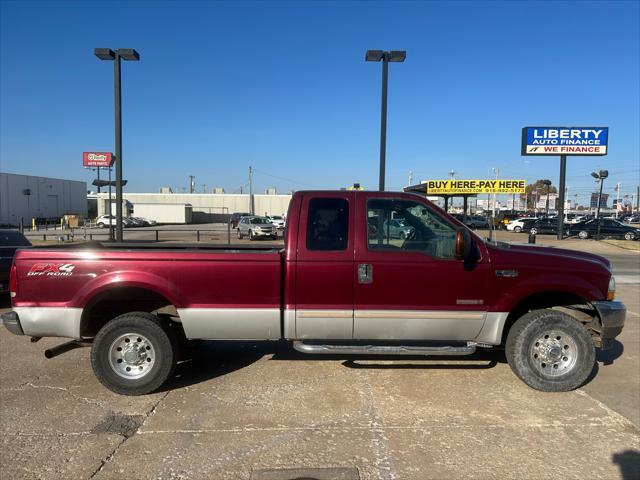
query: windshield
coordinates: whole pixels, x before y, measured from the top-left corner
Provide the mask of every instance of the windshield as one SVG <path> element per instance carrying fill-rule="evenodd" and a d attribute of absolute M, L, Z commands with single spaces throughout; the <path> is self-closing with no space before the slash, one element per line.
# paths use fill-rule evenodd
<path fill-rule="evenodd" d="M 268 219 L 264 218 L 254 218 L 250 219 L 250 221 L 251 224 L 270 224 L 270 222 Z"/>

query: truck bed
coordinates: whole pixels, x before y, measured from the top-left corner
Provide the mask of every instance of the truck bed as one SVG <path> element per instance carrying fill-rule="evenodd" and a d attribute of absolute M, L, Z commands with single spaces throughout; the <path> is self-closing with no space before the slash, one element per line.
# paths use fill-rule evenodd
<path fill-rule="evenodd" d="M 43 330 L 38 330 L 39 318 L 34 317 L 35 333 L 42 335 L 60 333 L 48 317 L 58 314 L 63 324 L 74 310 L 75 314 L 62 330 L 67 336 L 82 337 L 82 326 L 68 325 L 69 322 L 83 324 L 85 317 L 96 314 L 96 306 L 105 298 L 117 298 L 120 303 L 151 295 L 158 297 L 177 310 L 188 338 L 241 338 L 256 339 L 281 338 L 282 248 L 270 246 L 236 246 L 220 245 L 125 243 L 116 245 L 95 242 L 89 245 L 37 248 L 19 251 L 15 259 L 18 289 L 13 301 L 14 309 L 30 308 L 30 315 L 44 315 Z"/>

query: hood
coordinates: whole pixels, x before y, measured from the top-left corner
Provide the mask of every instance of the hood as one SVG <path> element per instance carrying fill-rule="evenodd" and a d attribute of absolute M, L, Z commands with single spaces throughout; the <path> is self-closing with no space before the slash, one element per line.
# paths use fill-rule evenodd
<path fill-rule="evenodd" d="M 486 243 L 492 261 L 500 263 L 511 258 L 516 263 L 532 263 L 539 265 L 551 263 L 556 267 L 565 267 L 571 264 L 579 264 L 583 267 L 591 266 L 596 269 L 602 268 L 611 271 L 611 264 L 609 260 L 602 256 L 590 253 L 568 249 L 544 246 L 530 245 L 518 245 L 503 243 L 494 244 Z"/>

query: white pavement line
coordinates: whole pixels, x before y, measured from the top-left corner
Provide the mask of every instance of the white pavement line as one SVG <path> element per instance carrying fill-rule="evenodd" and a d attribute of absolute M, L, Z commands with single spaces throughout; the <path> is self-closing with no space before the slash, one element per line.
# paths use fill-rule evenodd
<path fill-rule="evenodd" d="M 616 280 L 616 284 L 623 285 L 636 285 L 640 284 L 640 275 L 628 275 L 624 274 L 626 275 L 614 275 Z"/>
<path fill-rule="evenodd" d="M 369 424 L 368 429 L 372 437 L 373 452 L 375 456 L 375 464 L 378 469 L 379 476 L 383 480 L 395 480 L 397 477 L 392 454 L 390 449 L 388 439 L 384 432 L 383 420 L 375 404 L 375 399 L 369 381 L 369 375 L 365 375 L 363 388 L 361 392 L 363 395 L 363 399 L 369 418 Z"/>
<path fill-rule="evenodd" d="M 601 422 L 581 423 L 556 423 L 548 423 L 520 425 L 500 425 L 492 424 L 488 425 L 472 424 L 449 424 L 435 425 L 431 424 L 416 426 L 378 426 L 374 429 L 381 431 L 423 431 L 427 429 L 475 429 L 479 428 L 484 430 L 491 429 L 518 429 L 516 430 L 529 429 L 570 428 L 601 428 L 605 425 Z M 337 427 L 319 426 L 317 427 L 284 427 L 248 428 L 208 429 L 185 429 L 163 430 L 149 430 L 137 433 L 135 435 L 161 434 L 187 434 L 191 435 L 208 434 L 233 433 L 279 432 L 296 431 L 319 431 L 323 432 L 327 431 L 340 432 L 371 430 L 372 426 L 341 426 Z"/>
<path fill-rule="evenodd" d="M 591 400 L 595 403 L 606 412 L 611 419 L 616 423 L 621 426 L 628 427 L 638 430 L 639 426 L 634 423 L 630 420 L 619 413 L 615 411 L 602 402 L 596 399 L 583 390 L 579 389 L 575 389 L 575 393 L 585 397 Z"/>
<path fill-rule="evenodd" d="M 640 314 L 632 311 L 627 310 L 627 314 L 632 315 L 638 317 L 640 317 Z"/>

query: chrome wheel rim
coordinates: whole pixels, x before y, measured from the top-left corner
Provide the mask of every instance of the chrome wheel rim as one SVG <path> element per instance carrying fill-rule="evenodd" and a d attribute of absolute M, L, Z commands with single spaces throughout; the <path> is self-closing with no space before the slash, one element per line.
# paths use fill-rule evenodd
<path fill-rule="evenodd" d="M 128 379 L 138 379 L 144 377 L 152 370 L 155 363 L 155 349 L 153 345 L 145 336 L 135 333 L 128 333 L 118 336 L 112 343 L 109 349 L 109 364 L 113 371 L 121 377 Z"/>
<path fill-rule="evenodd" d="M 585 232 L 583 231 L 579 233 L 579 237 L 583 239 L 586 238 L 587 238 L 588 235 L 587 232 Z"/>
<path fill-rule="evenodd" d="M 530 356 L 531 362 L 536 370 L 540 373 L 546 376 L 557 377 L 565 375 L 573 370 L 577 362 L 577 345 L 572 337 L 566 333 L 558 330 L 543 332 L 532 344 L 530 350 Z"/>
<path fill-rule="evenodd" d="M 532 228 L 530 231 L 531 234 L 535 235 L 537 234 L 537 230 L 536 228 Z"/>

